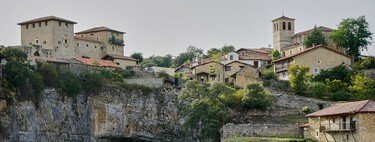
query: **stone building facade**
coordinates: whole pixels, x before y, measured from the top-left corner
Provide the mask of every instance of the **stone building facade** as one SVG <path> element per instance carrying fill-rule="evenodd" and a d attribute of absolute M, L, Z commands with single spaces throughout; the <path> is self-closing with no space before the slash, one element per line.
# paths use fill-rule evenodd
<path fill-rule="evenodd" d="M 307 36 L 312 30 L 311 29 L 297 33 L 295 31 L 294 19 L 283 16 L 273 20 L 273 48 L 281 53 L 281 58 L 273 62 L 275 63 L 274 69 L 277 74 L 279 79 L 287 80 L 289 76 L 287 70 L 290 64 L 296 64 L 308 67 L 310 68 L 310 73 L 315 75 L 319 73 L 322 69 L 327 69 L 332 68 L 344 63 L 344 64 L 349 65 L 351 64 L 351 60 L 349 56 L 347 56 L 344 48 L 339 47 L 335 45 L 333 41 L 328 38 L 330 33 L 332 29 L 322 26 L 316 28 L 322 32 L 325 37 L 327 44 L 322 49 L 320 45 L 314 45 L 314 47 L 305 47 L 303 44 L 304 40 Z"/>
<path fill-rule="evenodd" d="M 309 119 L 309 123 L 304 126 L 304 136 L 307 138 L 316 139 L 314 140 L 325 142 L 337 141 L 352 142 L 371 142 L 375 140 L 375 128 L 373 124 L 375 120 L 375 101 L 364 100 L 366 101 L 351 102 L 347 103 L 340 103 L 307 115 Z"/>
<path fill-rule="evenodd" d="M 124 57 L 124 52 L 123 47 L 125 45 L 123 40 L 125 32 L 115 30 L 105 27 L 97 27 L 79 32 L 74 33 L 74 26 L 76 22 L 53 16 L 47 16 L 19 23 L 17 24 L 21 26 L 21 43 L 23 47 L 38 47 L 38 50 L 30 50 L 29 59 L 40 58 L 44 52 L 48 52 L 48 58 L 63 58 L 72 59 L 76 57 L 81 57 L 97 59 L 102 59 L 109 54 L 123 57 L 115 63 L 124 68 L 127 66 L 135 66 L 136 60 L 129 57 Z"/>

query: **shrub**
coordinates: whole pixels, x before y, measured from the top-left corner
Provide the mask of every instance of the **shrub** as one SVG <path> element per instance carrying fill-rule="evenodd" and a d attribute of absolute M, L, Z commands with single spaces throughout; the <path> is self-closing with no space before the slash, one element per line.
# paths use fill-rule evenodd
<path fill-rule="evenodd" d="M 35 101 L 38 102 L 41 100 L 41 93 L 44 89 L 43 77 L 42 76 L 40 73 L 33 73 L 30 80 L 31 82 L 32 87 L 34 94 L 33 92 L 35 99 Z"/>
<path fill-rule="evenodd" d="M 140 90 L 145 93 L 150 93 L 154 91 L 155 89 L 156 88 L 146 86 L 144 85 L 134 84 L 120 83 L 119 86 L 120 87 L 126 90 L 134 90 L 132 91 L 136 90 Z"/>
<path fill-rule="evenodd" d="M 268 80 L 264 80 L 262 84 L 262 86 L 267 87 L 271 85 L 271 81 Z"/>
<path fill-rule="evenodd" d="M 277 89 L 285 91 L 289 89 L 290 87 L 290 85 L 288 81 L 282 80 L 277 80 L 279 81 L 275 82 L 275 86 Z"/>
<path fill-rule="evenodd" d="M 310 113 L 311 110 L 310 109 L 308 106 L 304 106 L 302 109 L 302 112 L 306 113 L 304 114 Z"/>
<path fill-rule="evenodd" d="M 295 93 L 295 94 L 300 95 L 302 95 L 308 87 L 308 85 L 307 85 L 311 78 L 311 75 L 307 73 L 309 73 L 309 69 L 310 68 L 292 64 L 288 69 L 288 72 L 290 76 L 289 78 L 289 82 L 291 87 Z"/>
<path fill-rule="evenodd" d="M 350 76 L 352 72 L 343 64 L 338 66 L 327 70 L 323 70 L 317 75 L 313 78 L 313 81 L 318 82 L 323 82 L 327 80 L 342 80 L 348 82 L 350 81 Z"/>
<path fill-rule="evenodd" d="M 247 94 L 243 97 L 242 102 L 244 109 L 261 109 L 263 110 L 267 108 L 270 104 L 270 100 L 268 95 L 265 91 L 264 88 L 262 88 L 260 84 L 254 83 L 253 84 L 249 84 L 246 88 Z"/>
<path fill-rule="evenodd" d="M 375 80 L 363 75 L 359 75 L 359 74 L 352 77 L 352 85 L 349 86 L 349 89 L 354 99 L 358 100 L 371 99 L 371 100 L 375 99 Z"/>
<path fill-rule="evenodd" d="M 61 73 L 58 77 L 58 84 L 59 88 L 61 88 L 63 92 L 67 94 L 68 96 L 73 97 L 77 95 L 81 90 L 82 89 L 81 86 L 80 81 L 76 75 L 69 71 L 68 71 Z"/>
<path fill-rule="evenodd" d="M 38 71 L 43 77 L 43 80 L 44 84 L 48 87 L 54 87 L 56 86 L 57 78 L 57 71 L 55 67 L 50 64 L 46 63 L 43 63 L 39 66 Z"/>
<path fill-rule="evenodd" d="M 357 62 L 353 65 L 353 68 L 357 70 L 366 69 L 370 69 L 375 68 L 375 58 L 373 57 L 369 57 L 367 58 L 366 58 Z"/>
<path fill-rule="evenodd" d="M 346 90 L 339 90 L 337 91 L 332 93 L 332 95 L 331 100 L 336 101 L 349 101 L 351 97 L 350 93 Z"/>
<path fill-rule="evenodd" d="M 336 92 L 342 90 L 347 90 L 348 84 L 343 82 L 344 81 L 338 80 L 333 80 L 331 81 L 327 79 L 326 81 L 327 87 L 328 92 Z"/>
<path fill-rule="evenodd" d="M 276 79 L 277 77 L 276 73 L 272 70 L 269 69 L 265 70 L 262 74 L 262 78 L 265 79 L 269 80 L 272 79 Z"/>
<path fill-rule="evenodd" d="M 88 72 L 84 72 L 81 74 L 81 78 L 82 86 L 83 90 L 88 93 L 93 93 L 99 91 L 103 86 L 103 76 L 100 72 L 96 71 L 86 71 Z"/>
<path fill-rule="evenodd" d="M 327 93 L 327 88 L 326 84 L 319 82 L 315 83 L 313 85 L 312 95 L 317 98 L 321 99 L 325 97 Z"/>

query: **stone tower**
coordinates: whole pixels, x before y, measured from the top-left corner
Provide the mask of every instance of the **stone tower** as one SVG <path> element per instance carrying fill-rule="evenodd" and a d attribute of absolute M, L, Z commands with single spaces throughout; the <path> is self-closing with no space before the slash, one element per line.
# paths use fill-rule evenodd
<path fill-rule="evenodd" d="M 74 47 L 75 43 L 74 38 L 74 25 L 76 22 L 57 17 L 53 16 L 47 16 L 19 23 L 17 24 L 21 26 L 21 44 L 26 46 L 31 45 L 41 46 L 44 49 L 54 51 L 51 53 L 53 58 L 74 58 Z M 31 53 L 38 57 L 40 53 Z"/>
<path fill-rule="evenodd" d="M 284 16 L 272 20 L 273 26 L 273 48 L 279 51 L 280 51 L 284 48 L 289 46 L 292 45 L 292 36 L 293 36 L 295 32 L 294 19 L 286 17 L 283 15 Z"/>

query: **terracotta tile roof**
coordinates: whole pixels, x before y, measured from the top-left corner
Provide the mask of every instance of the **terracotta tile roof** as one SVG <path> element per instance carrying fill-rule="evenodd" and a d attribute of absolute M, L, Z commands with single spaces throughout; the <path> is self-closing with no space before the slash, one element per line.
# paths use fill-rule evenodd
<path fill-rule="evenodd" d="M 242 60 L 272 60 L 271 53 L 272 53 L 272 49 L 270 48 L 266 48 L 262 47 L 264 48 L 241 48 L 236 51 L 239 55 L 239 59 Z M 249 55 L 242 55 L 238 52 L 243 51 L 247 53 Z"/>
<path fill-rule="evenodd" d="M 42 17 L 30 20 L 23 22 L 17 24 L 19 25 L 23 25 L 32 23 L 41 22 L 54 20 L 57 21 L 66 22 L 72 24 L 77 24 L 76 22 L 68 20 L 54 16 L 45 16 L 47 17 Z"/>
<path fill-rule="evenodd" d="M 120 68 L 115 62 L 107 60 L 103 60 L 95 59 L 86 58 L 76 57 L 77 58 L 73 58 L 76 60 L 83 63 L 84 64 L 91 66 L 109 67 L 114 68 Z"/>
<path fill-rule="evenodd" d="M 319 46 L 311 47 L 309 48 L 304 50 L 304 51 L 294 54 L 290 56 L 286 56 L 272 62 L 274 62 L 274 63 L 287 59 L 297 56 L 298 56 L 307 52 L 312 51 L 315 49 L 319 48 L 323 48 L 334 52 L 347 57 L 350 58 L 351 58 L 350 56 L 345 54 L 332 49 L 322 45 L 317 45 Z"/>
<path fill-rule="evenodd" d="M 85 37 L 81 36 L 76 36 L 78 35 L 74 36 L 75 39 L 88 41 L 100 43 L 102 42 L 98 41 Z"/>
<path fill-rule="evenodd" d="M 342 103 L 336 104 L 321 110 L 315 112 L 307 115 L 305 116 L 309 117 L 318 117 L 323 116 L 342 115 L 348 114 L 365 113 L 375 113 L 375 101 L 365 100 L 364 101 L 350 102 L 346 103 Z"/>
<path fill-rule="evenodd" d="M 317 27 L 317 29 L 323 32 L 331 32 L 333 29 L 326 27 L 322 26 L 318 26 L 320 27 Z M 313 30 L 313 28 L 311 29 L 297 33 L 292 36 L 292 38 L 300 35 L 304 35 L 309 33 L 309 32 Z"/>
<path fill-rule="evenodd" d="M 283 15 L 282 16 L 273 20 L 272 21 L 272 22 L 280 19 L 284 19 L 291 20 L 295 20 L 295 19 L 287 17 Z"/>
<path fill-rule="evenodd" d="M 76 34 L 83 34 L 96 32 L 105 31 L 109 31 L 118 33 L 125 34 L 125 32 L 118 31 L 104 26 L 100 27 L 95 27 L 90 29 L 75 33 Z"/>
<path fill-rule="evenodd" d="M 116 55 L 112 54 L 109 54 L 105 55 L 111 57 L 115 59 L 128 60 L 137 61 L 137 59 L 127 56 Z"/>
<path fill-rule="evenodd" d="M 272 53 L 272 50 L 274 49 L 270 48 L 260 47 L 262 48 L 241 48 L 236 51 L 236 53 L 237 53 L 242 50 L 249 51 L 251 51 L 263 53 Z"/>

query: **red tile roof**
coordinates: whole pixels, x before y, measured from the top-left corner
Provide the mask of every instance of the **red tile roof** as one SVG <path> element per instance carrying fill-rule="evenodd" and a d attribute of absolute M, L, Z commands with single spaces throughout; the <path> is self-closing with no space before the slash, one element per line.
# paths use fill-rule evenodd
<path fill-rule="evenodd" d="M 375 101 L 367 100 L 363 100 L 365 101 L 350 102 L 346 103 L 342 103 L 336 104 L 327 108 L 320 110 L 310 114 L 306 115 L 308 117 L 318 117 L 323 116 L 342 115 L 350 114 L 363 113 L 375 113 Z"/>
<path fill-rule="evenodd" d="M 86 58 L 76 57 L 77 58 L 73 58 L 76 60 L 83 63 L 84 64 L 91 66 L 109 67 L 114 68 L 120 68 L 115 62 L 107 60 L 103 60 L 95 59 Z"/>
<path fill-rule="evenodd" d="M 66 22 L 72 24 L 77 24 L 76 22 L 61 18 L 54 16 L 45 16 L 47 17 L 42 17 L 30 20 L 23 22 L 17 24 L 19 25 L 23 25 L 33 23 L 48 21 L 54 20 L 57 21 Z"/>
<path fill-rule="evenodd" d="M 315 49 L 319 48 L 323 48 L 334 52 L 347 57 L 350 58 L 351 58 L 350 56 L 345 54 L 332 49 L 322 45 L 317 45 L 319 46 L 311 47 L 301 52 L 288 56 L 286 56 L 274 61 L 275 63 L 283 60 L 288 59 L 293 57 L 298 56 L 307 52 L 312 51 Z"/>
<path fill-rule="evenodd" d="M 137 61 L 137 59 L 131 57 L 118 55 L 110 54 L 105 55 L 108 56 L 109 56 L 115 59 L 128 60 Z"/>
<path fill-rule="evenodd" d="M 263 53 L 272 53 L 272 50 L 274 49 L 268 48 L 263 47 L 261 48 L 241 48 L 236 51 L 236 53 L 237 53 L 242 50 L 249 51 L 251 51 Z"/>
<path fill-rule="evenodd" d="M 125 34 L 125 32 L 118 31 L 104 26 L 100 27 L 95 27 L 90 29 L 75 33 L 76 34 L 83 34 L 96 32 L 105 31 L 115 32 L 118 33 Z"/>
<path fill-rule="evenodd" d="M 333 29 L 326 27 L 322 26 L 318 26 L 320 27 L 317 27 L 317 29 L 323 32 L 331 32 Z M 313 30 L 313 28 L 311 29 L 297 33 L 292 36 L 292 38 L 300 35 L 304 35 L 307 34 Z"/>
<path fill-rule="evenodd" d="M 98 41 L 85 37 L 81 36 L 74 36 L 75 39 L 88 41 L 100 43 L 102 42 Z"/>

